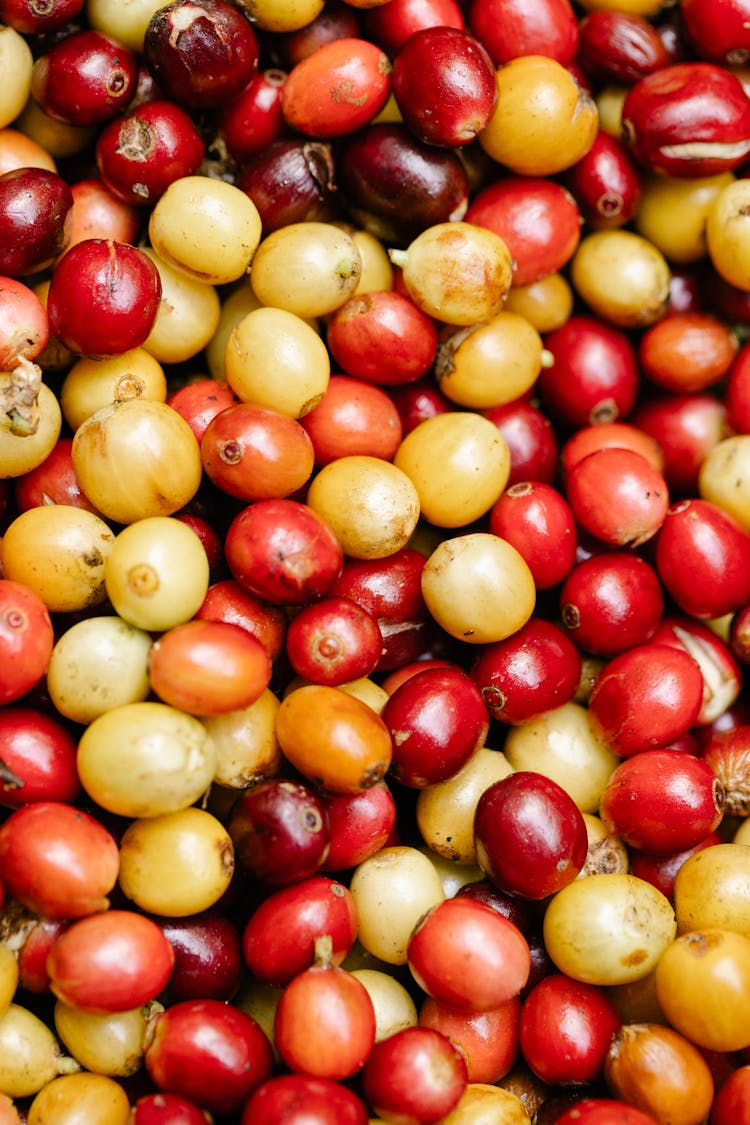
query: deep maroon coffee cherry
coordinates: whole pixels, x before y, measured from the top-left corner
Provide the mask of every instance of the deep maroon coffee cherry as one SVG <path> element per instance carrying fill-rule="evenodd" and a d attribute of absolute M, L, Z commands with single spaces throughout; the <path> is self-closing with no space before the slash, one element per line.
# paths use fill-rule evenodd
<path fill-rule="evenodd" d="M 518 771 L 492 785 L 481 794 L 476 810 L 474 831 L 478 863 L 492 882 L 505 892 L 529 899 L 539 900 L 555 893 L 574 880 L 584 865 L 588 848 L 587 832 L 583 816 L 569 794 L 553 780 L 531 771 Z"/>
<path fill-rule="evenodd" d="M 440 222 L 461 218 L 465 215 L 469 197 L 469 177 L 456 153 L 423 144 L 402 124 L 375 124 L 364 128 L 350 138 L 345 138 L 337 160 L 336 179 L 344 204 L 353 219 L 376 236 L 406 244 L 428 227 Z"/>
<path fill-rule="evenodd" d="M 390 731 L 393 741 L 391 772 L 404 786 L 421 788 L 447 780 L 458 772 L 484 743 L 489 727 L 489 717 L 479 689 L 458 666 L 429 669 L 410 677 L 392 693 L 380 714 Z"/>
<path fill-rule="evenodd" d="M 155 265 L 147 255 L 131 245 L 110 240 L 88 239 L 75 245 L 66 253 L 52 276 L 47 306 L 51 330 L 66 347 L 79 354 L 92 356 L 115 355 L 141 345 L 149 335 L 158 311 L 161 294 L 161 280 Z"/>
<path fill-rule="evenodd" d="M 643 17 L 633 13 L 618 11 L 601 10 L 591 12 L 579 22 L 579 46 L 577 61 L 585 73 L 596 82 L 629 85 L 669 63 L 668 52 L 656 28 Z"/>
<path fill-rule="evenodd" d="M 710 63 L 690 62 L 665 67 L 638 81 L 627 94 L 622 109 L 623 138 L 637 160 L 650 170 L 675 176 L 694 177 L 708 176 L 734 169 L 750 155 L 750 102 L 738 78 L 728 70 Z"/>
<path fill-rule="evenodd" d="M 73 195 L 65 180 L 57 174 L 41 168 L 25 167 L 9 171 L 0 176 L 0 274 L 9 277 L 18 277 L 45 269 L 55 261 L 65 248 L 69 238 Z"/>
<path fill-rule="evenodd" d="M 187 999 L 210 998 L 229 1001 L 239 988 L 243 969 L 241 935 L 234 923 L 216 909 L 196 915 L 176 918 L 153 918 L 172 947 L 175 959 L 173 969 L 166 990 L 172 1002 Z"/>
<path fill-rule="evenodd" d="M 534 617 L 508 639 L 482 647 L 470 671 L 471 678 L 478 688 L 491 717 L 498 721 L 514 724 L 523 722 L 547 710 L 563 705 L 571 700 L 579 684 L 581 672 L 581 657 L 577 648 L 556 624 Z"/>
<path fill-rule="evenodd" d="M 629 846 L 652 853 L 667 853 L 681 851 L 697 845 L 719 827 L 724 812 L 725 796 L 722 784 L 708 763 L 701 759 L 677 750 L 657 749 L 641 752 L 623 762 L 616 768 L 602 794 L 600 806 L 600 816 L 610 832 L 618 836 Z"/>
<path fill-rule="evenodd" d="M 315 793 L 304 784 L 282 779 L 273 779 L 256 784 L 242 793 L 233 807 L 228 827 L 239 863 L 261 880 L 273 886 L 283 886 L 312 876 L 323 863 L 329 849 L 329 834 L 324 808 Z"/>
<path fill-rule="evenodd" d="M 129 113 L 106 126 L 99 136 L 96 147 L 96 161 L 102 181 L 113 194 L 127 203 L 139 206 L 153 205 L 173 181 L 198 171 L 204 156 L 204 144 L 190 117 L 178 105 L 163 99 L 157 99 L 138 106 Z"/>
<path fill-rule="evenodd" d="M 154 13 L 146 31 L 144 42 L 144 58 L 157 83 L 169 97 L 181 104 L 193 108 L 221 107 L 238 95 L 248 83 L 258 63 L 259 51 L 257 39 L 249 22 L 238 8 L 224 0 L 176 0 Z"/>
<path fill-rule="evenodd" d="M 292 223 L 316 220 L 322 216 L 325 205 L 335 189 L 333 161 L 329 144 L 312 140 L 284 138 L 274 140 L 246 161 L 236 179 L 236 185 L 249 196 L 258 210 L 265 234 Z"/>
<path fill-rule="evenodd" d="M 32 73 L 31 94 L 48 116 L 74 126 L 95 126 L 106 122 L 125 109 L 135 94 L 138 70 L 136 57 L 127 47 L 110 36 L 94 30 L 85 30 L 68 35 L 35 61 Z"/>
<path fill-rule="evenodd" d="M 448 147 L 458 147 L 471 142 L 486 125 L 496 105 L 498 97 L 494 66 L 487 51 L 473 35 L 453 27 L 438 26 L 414 32 L 395 56 L 391 78 L 391 88 L 405 123 L 418 139 L 425 143 Z"/>
<path fill-rule="evenodd" d="M 617 656 L 607 664 L 596 679 L 589 701 L 589 718 L 595 730 L 619 756 L 628 756 L 648 749 L 665 747 L 689 730 L 697 718 L 703 699 L 704 682 L 699 666 L 688 653 L 664 644 L 649 643 L 633 647 Z"/>

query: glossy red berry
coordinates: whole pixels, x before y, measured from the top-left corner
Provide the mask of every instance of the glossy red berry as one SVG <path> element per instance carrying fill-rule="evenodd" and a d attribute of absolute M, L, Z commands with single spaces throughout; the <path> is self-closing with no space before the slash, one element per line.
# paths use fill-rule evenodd
<path fill-rule="evenodd" d="M 478 863 L 499 890 L 528 899 L 542 899 L 555 893 L 574 880 L 582 868 L 586 857 L 588 842 L 583 816 L 568 793 L 556 782 L 541 774 L 520 770 L 488 787 L 480 797 L 475 814 L 474 833 Z"/>

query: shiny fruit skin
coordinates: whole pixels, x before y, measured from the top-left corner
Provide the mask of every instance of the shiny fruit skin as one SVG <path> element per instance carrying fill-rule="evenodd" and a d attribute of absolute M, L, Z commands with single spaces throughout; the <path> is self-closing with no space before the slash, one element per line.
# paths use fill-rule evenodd
<path fill-rule="evenodd" d="M 167 983 L 174 964 L 174 951 L 166 938 L 153 920 L 132 911 L 111 909 L 80 919 L 64 930 L 52 946 L 47 962 L 51 991 L 66 1004 L 94 1012 L 119 1012 L 137 1008 L 155 999 Z"/>
<path fill-rule="evenodd" d="M 359 1071 L 369 1056 L 375 1041 L 375 1012 L 368 992 L 359 980 L 343 968 L 317 963 L 297 975 L 286 987 L 277 1006 L 274 1022 L 274 1041 L 285 1065 L 296 1073 L 335 1080 L 349 1078 Z"/>
<path fill-rule="evenodd" d="M 301 1075 L 278 1075 L 264 1082 L 251 1097 L 244 1110 L 240 1125 L 301 1125 L 314 1121 L 315 1125 L 367 1125 L 367 1110 L 355 1093 L 343 1085 L 332 1080 Z"/>
<path fill-rule="evenodd" d="M 14 810 L 0 828 L 0 861 L 5 892 L 32 911 L 49 917 L 76 918 L 107 909 L 109 895 L 117 879 L 118 855 L 116 842 L 104 826 L 92 816 L 67 803 L 40 801 Z"/>
<path fill-rule="evenodd" d="M 239 513 L 231 523 L 225 541 L 226 560 L 234 578 L 250 593 L 275 605 L 302 605 L 329 592 L 340 573 L 343 565 L 343 554 L 340 544 L 328 524 L 307 506 L 295 501 L 282 498 L 256 502 Z"/>
<path fill-rule="evenodd" d="M 541 980 L 527 996 L 522 1012 L 519 1032 L 522 1054 L 532 1069 L 543 1081 L 552 1085 L 576 1082 L 594 1082 L 601 1077 L 611 1040 L 622 1024 L 614 1003 L 603 988 L 574 980 L 563 974 L 552 973 Z"/>
<path fill-rule="evenodd" d="M 381 780 L 389 767 L 392 756 L 392 742 L 390 732 L 381 718 L 365 704 L 337 688 L 320 685 L 308 685 L 296 689 L 282 701 L 276 720 L 277 735 L 285 756 L 312 783 L 339 793 L 355 792 L 367 788 Z"/>
<path fill-rule="evenodd" d="M 584 819 L 573 800 L 563 788 L 550 778 L 530 771 L 519 770 L 489 787 L 480 797 L 475 816 L 474 832 L 479 864 L 499 890 L 528 899 L 542 899 L 557 892 L 576 878 L 584 863 L 588 845 Z"/>
<path fill-rule="evenodd" d="M 707 762 L 678 750 L 642 750 L 620 764 L 606 786 L 601 798 L 600 815 L 608 829 L 632 847 L 653 853 L 674 852 L 693 847 L 718 828 L 724 814 L 725 800 L 723 787 Z"/>
<path fill-rule="evenodd" d="M 157 1017 L 153 1037 L 145 1053 L 145 1068 L 156 1087 L 188 1098 L 212 1114 L 237 1114 L 255 1089 L 270 1077 L 272 1068 L 272 1053 L 269 1041 L 255 1020 L 240 1010 L 217 1000 L 203 999 L 182 1001 L 172 1005 Z"/>
<path fill-rule="evenodd" d="M 525 985 L 530 971 L 530 956 L 528 943 L 513 923 L 484 904 L 468 897 L 453 897 L 435 906 L 416 926 L 408 945 L 408 963 L 412 975 L 422 990 L 437 1000 L 455 1007 L 477 1011 L 494 1009 L 518 994 Z"/>
<path fill-rule="evenodd" d="M 409 787 L 420 788 L 446 780 L 456 774 L 484 742 L 489 730 L 489 717 L 479 691 L 463 670 L 457 667 L 427 670 L 412 677 L 391 694 L 381 713 L 381 717 L 390 731 L 393 744 L 392 773 L 400 783 Z"/>
<path fill-rule="evenodd" d="M 250 971 L 263 982 L 274 987 L 283 987 L 294 977 L 312 965 L 315 957 L 314 939 L 323 934 L 331 935 L 332 942 L 332 957 L 335 965 L 342 962 L 353 944 L 357 933 L 357 912 L 351 892 L 340 882 L 322 875 L 316 875 L 271 892 L 253 912 L 245 928 L 242 938 L 243 956 Z"/>
<path fill-rule="evenodd" d="M 6 579 L 0 579 L 0 651 L 4 672 L 0 689 L 0 704 L 5 705 L 19 699 L 41 679 L 47 666 L 54 643 L 54 635 L 49 612 L 42 599 L 24 584 Z"/>

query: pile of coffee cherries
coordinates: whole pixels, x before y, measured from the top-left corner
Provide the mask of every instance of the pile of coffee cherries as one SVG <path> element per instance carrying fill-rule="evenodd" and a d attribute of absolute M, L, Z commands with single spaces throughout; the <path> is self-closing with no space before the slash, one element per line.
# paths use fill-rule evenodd
<path fill-rule="evenodd" d="M 747 1125 L 750 1120 L 750 309 L 750 0 L 737 0 L 0 0 L 0 1125 Z"/>

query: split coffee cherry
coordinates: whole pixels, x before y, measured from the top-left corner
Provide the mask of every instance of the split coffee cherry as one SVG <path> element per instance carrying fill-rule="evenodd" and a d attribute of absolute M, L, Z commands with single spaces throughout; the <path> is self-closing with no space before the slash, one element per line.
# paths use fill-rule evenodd
<path fill-rule="evenodd" d="M 179 106 L 165 99 L 156 99 L 138 106 L 103 129 L 96 142 L 96 160 L 102 182 L 117 198 L 137 207 L 151 206 L 158 200 L 170 184 L 181 177 L 190 176 L 197 172 L 204 157 L 204 144 L 189 115 Z"/>
<path fill-rule="evenodd" d="M 72 247 L 54 270 L 48 296 L 47 307 L 52 332 L 71 350 L 79 354 L 98 356 L 119 354 L 144 343 L 154 324 L 161 296 L 160 275 L 150 258 L 134 246 L 105 239 L 87 239 Z"/>
<path fill-rule="evenodd" d="M 641 79 L 629 89 L 622 108 L 622 125 L 625 142 L 636 159 L 649 170 L 676 176 L 698 177 L 712 175 L 736 168 L 746 159 L 750 150 L 750 107 L 739 79 L 730 71 L 712 63 L 701 61 L 680 63 L 664 67 Z"/>
<path fill-rule="evenodd" d="M 220 107 L 241 93 L 257 68 L 259 51 L 256 35 L 241 10 L 224 0 L 206 0 L 197 6 L 189 0 L 176 0 L 156 10 L 147 27 L 144 40 L 144 59 L 154 79 L 167 96 L 191 110 Z"/>
<path fill-rule="evenodd" d="M 543 899 L 559 891 L 576 878 L 585 863 L 588 841 L 584 818 L 572 798 L 557 782 L 541 774 L 520 770 L 488 787 L 480 797 L 475 814 L 474 831 L 478 862 L 489 878 L 501 891 L 529 899 Z"/>
<path fill-rule="evenodd" d="M 589 714 L 594 730 L 619 756 L 627 756 L 653 748 L 665 747 L 688 731 L 696 721 L 703 699 L 703 677 L 699 666 L 688 653 L 664 644 L 646 643 L 632 648 L 614 657 L 597 676 L 589 701 Z"/>

